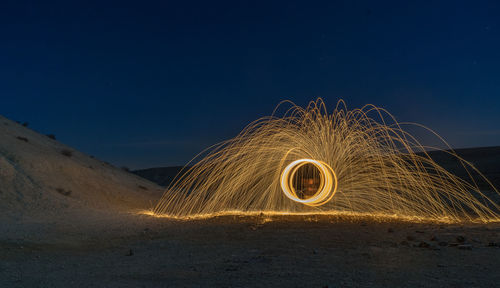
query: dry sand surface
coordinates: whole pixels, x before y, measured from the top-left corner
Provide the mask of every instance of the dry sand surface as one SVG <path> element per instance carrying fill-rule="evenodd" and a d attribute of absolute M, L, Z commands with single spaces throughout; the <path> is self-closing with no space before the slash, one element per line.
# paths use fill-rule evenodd
<path fill-rule="evenodd" d="M 0 287 L 298 287 L 497 287 L 500 280 L 500 224 L 472 225 L 418 223 L 344 216 L 223 216 L 200 220 L 175 220 L 138 214 L 139 210 L 149 208 L 161 196 L 162 188 L 146 180 L 81 153 L 56 141 L 0 116 Z"/>
<path fill-rule="evenodd" d="M 23 223 L 22 234 L 16 225 L 4 230 L 0 239 L 0 287 L 149 287 L 395 287 L 498 287 L 500 258 L 500 227 L 496 225 L 447 225 L 395 222 L 376 222 L 371 219 L 329 216 L 233 216 L 226 216 L 202 220 L 183 221 L 145 216 L 112 214 L 95 212 L 80 219 L 74 215 L 73 221 L 30 223 Z"/>

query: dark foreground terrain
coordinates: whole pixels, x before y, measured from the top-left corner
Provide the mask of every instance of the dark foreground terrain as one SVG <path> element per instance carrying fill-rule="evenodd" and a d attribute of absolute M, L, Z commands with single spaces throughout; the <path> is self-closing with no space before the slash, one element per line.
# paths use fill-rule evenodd
<path fill-rule="evenodd" d="M 202 220 L 183 221 L 139 215 L 115 215 L 98 213 L 90 216 L 65 215 L 60 221 L 23 221 L 0 227 L 0 287 L 263 287 L 497 287 L 500 282 L 500 224 L 471 225 L 411 223 L 393 221 L 379 222 L 372 219 L 332 216 L 224 216 Z"/>

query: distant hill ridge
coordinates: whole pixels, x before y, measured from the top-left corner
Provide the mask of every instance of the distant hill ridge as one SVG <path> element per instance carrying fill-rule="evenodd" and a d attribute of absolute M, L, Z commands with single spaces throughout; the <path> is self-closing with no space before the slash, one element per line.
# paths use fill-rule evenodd
<path fill-rule="evenodd" d="M 133 173 L 139 176 L 165 187 L 168 186 L 178 173 L 182 170 L 183 166 L 171 166 L 169 167 L 159 167 L 143 169 L 131 171 Z"/>
<path fill-rule="evenodd" d="M 500 187 L 500 146 L 494 146 L 492 147 L 463 148 L 455 149 L 454 150 L 459 156 L 470 162 L 493 183 L 493 184 L 498 190 Z M 181 170 L 184 166 L 173 166 L 169 167 L 160 167 L 144 169 L 132 171 L 135 174 L 165 187 L 168 186 L 175 177 Z M 457 160 L 443 151 L 436 150 L 427 152 L 434 160 L 449 171 L 462 178 L 467 179 L 468 176 Z M 484 183 L 479 182 L 478 184 L 481 188 L 488 189 L 489 187 Z"/>

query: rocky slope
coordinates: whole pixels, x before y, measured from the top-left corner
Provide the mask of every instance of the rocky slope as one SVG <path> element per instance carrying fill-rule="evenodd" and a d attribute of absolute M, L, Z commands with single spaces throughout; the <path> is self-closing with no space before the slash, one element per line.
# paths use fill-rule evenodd
<path fill-rule="evenodd" d="M 161 187 L 147 180 L 77 151 L 49 137 L 36 132 L 4 117 L 0 116 L 0 216 L 11 215 L 20 217 L 27 215 L 42 217 L 58 214 L 61 210 L 85 208 L 127 211 L 150 208 L 157 200 L 163 191 Z"/>

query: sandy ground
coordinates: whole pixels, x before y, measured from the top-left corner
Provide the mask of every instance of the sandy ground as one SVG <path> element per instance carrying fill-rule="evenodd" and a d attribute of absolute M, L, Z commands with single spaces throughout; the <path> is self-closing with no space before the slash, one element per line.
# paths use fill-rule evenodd
<path fill-rule="evenodd" d="M 372 219 L 331 216 L 224 216 L 209 219 L 185 221 L 130 214 L 95 211 L 84 216 L 80 213 L 67 214 L 55 221 L 23 221 L 0 226 L 0 287 L 260 287 L 497 287 L 500 282 L 500 225 L 447 225 L 390 221 L 379 222 Z"/>

